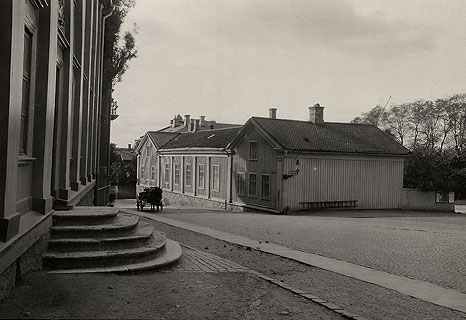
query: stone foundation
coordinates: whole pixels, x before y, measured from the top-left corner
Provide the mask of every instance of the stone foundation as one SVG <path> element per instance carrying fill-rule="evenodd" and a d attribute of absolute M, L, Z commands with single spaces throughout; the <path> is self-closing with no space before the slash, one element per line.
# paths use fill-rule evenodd
<path fill-rule="evenodd" d="M 0 273 L 0 301 L 7 297 L 10 292 L 15 286 L 16 281 L 24 277 L 28 273 L 32 271 L 42 270 L 42 253 L 46 250 L 49 237 L 49 233 L 46 233 L 39 238 L 29 249 L 14 262 L 9 265 L 4 271 Z"/>
<path fill-rule="evenodd" d="M 84 195 L 76 205 L 77 206 L 94 206 L 94 189 L 92 188 L 91 190 Z"/>
<path fill-rule="evenodd" d="M 177 206 L 185 206 L 202 208 L 211 209 L 221 209 L 238 212 L 243 211 L 243 207 L 229 203 L 220 200 L 203 198 L 191 195 L 177 193 L 165 190 L 163 190 L 163 197 L 162 201 L 164 206 L 172 205 Z"/>
<path fill-rule="evenodd" d="M 15 287 L 16 277 L 16 272 L 17 262 L 13 263 L 8 267 L 1 273 L 0 274 L 0 301 L 1 301 L 7 297 L 11 290 Z"/>

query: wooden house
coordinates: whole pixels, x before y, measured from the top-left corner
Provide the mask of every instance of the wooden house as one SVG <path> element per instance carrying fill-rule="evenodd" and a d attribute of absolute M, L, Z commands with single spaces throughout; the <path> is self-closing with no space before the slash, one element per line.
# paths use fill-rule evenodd
<path fill-rule="evenodd" d="M 160 186 L 164 191 L 163 197 L 165 204 L 188 205 L 206 207 L 224 207 L 226 203 L 230 203 L 231 197 L 231 171 L 232 159 L 230 154 L 225 148 L 240 131 L 242 127 L 206 130 L 194 132 L 172 133 L 156 131 L 147 132 L 137 146 L 138 158 L 138 192 L 145 187 L 154 186 Z"/>
<path fill-rule="evenodd" d="M 246 123 L 238 135 L 228 146 L 233 155 L 232 178 L 232 203 L 245 206 L 280 212 L 326 208 L 354 207 L 366 209 L 401 208 L 403 180 L 403 160 L 409 151 L 375 126 L 362 124 L 323 122 L 323 107 L 316 105 L 310 108 L 310 121 L 276 119 L 276 109 L 271 109 L 269 118 L 252 117 Z"/>

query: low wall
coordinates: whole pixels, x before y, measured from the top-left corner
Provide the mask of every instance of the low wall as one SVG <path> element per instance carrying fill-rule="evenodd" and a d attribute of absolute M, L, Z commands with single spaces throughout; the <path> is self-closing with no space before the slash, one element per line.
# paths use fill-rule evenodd
<path fill-rule="evenodd" d="M 42 255 L 45 251 L 47 247 L 49 236 L 49 232 L 43 235 L 30 247 L 20 256 L 5 269 L 0 274 L 0 301 L 6 298 L 10 292 L 16 285 L 16 281 L 24 277 L 27 273 L 38 270 L 42 270 Z"/>
<path fill-rule="evenodd" d="M 112 186 L 112 190 L 114 190 L 115 194 L 117 199 L 135 199 L 136 197 L 136 187 L 135 185 L 132 185 L 128 186 Z"/>
<path fill-rule="evenodd" d="M 417 189 L 412 189 L 404 188 L 402 196 L 402 210 L 415 210 L 436 211 L 455 212 L 455 204 L 442 202 L 440 203 L 436 202 L 436 191 L 424 191 Z"/>
<path fill-rule="evenodd" d="M 233 211 L 243 211 L 243 207 L 228 203 L 225 204 L 225 201 L 203 198 L 191 195 L 178 193 L 165 190 L 163 190 L 163 195 L 162 202 L 164 206 L 170 205 L 179 206 L 185 206 L 202 208 L 211 209 L 221 209 Z"/>

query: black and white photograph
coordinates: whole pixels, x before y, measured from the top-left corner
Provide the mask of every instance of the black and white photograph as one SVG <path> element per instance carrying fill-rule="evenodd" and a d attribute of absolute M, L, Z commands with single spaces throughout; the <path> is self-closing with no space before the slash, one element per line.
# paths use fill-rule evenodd
<path fill-rule="evenodd" d="M 0 0 L 0 319 L 236 319 L 240 320 L 365 319 L 466 319 L 466 0 Z"/>

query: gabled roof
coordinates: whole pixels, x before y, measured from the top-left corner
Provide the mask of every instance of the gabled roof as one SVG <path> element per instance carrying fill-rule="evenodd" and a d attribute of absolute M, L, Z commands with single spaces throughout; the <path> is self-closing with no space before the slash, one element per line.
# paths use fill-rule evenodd
<path fill-rule="evenodd" d="M 286 150 L 295 151 L 352 153 L 375 154 L 406 155 L 409 151 L 400 144 L 376 127 L 372 125 L 360 124 L 327 122 L 321 124 L 317 124 L 307 121 L 253 117 L 247 123 L 244 130 L 247 131 L 247 126 L 254 126 L 258 131 L 266 134 L 269 141 L 273 141 Z M 228 147 L 235 148 L 240 141 L 237 139 Z"/>
<path fill-rule="evenodd" d="M 234 127 L 236 128 L 219 129 L 207 130 L 203 131 L 191 132 L 187 132 L 178 134 L 175 138 L 162 147 L 162 149 L 196 148 L 225 148 L 237 135 L 242 127 Z"/>
<path fill-rule="evenodd" d="M 158 149 L 162 148 L 162 147 L 173 139 L 179 134 L 175 133 L 166 132 L 154 131 L 149 131 L 148 133 L 149 137 L 153 142 Z"/>
<path fill-rule="evenodd" d="M 136 154 L 134 151 L 127 148 L 115 148 L 115 152 L 119 155 L 122 161 L 129 161 L 133 160 L 136 156 Z"/>

